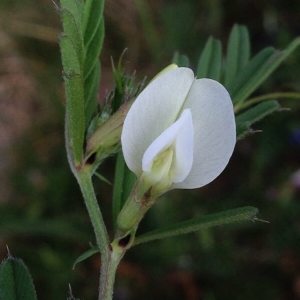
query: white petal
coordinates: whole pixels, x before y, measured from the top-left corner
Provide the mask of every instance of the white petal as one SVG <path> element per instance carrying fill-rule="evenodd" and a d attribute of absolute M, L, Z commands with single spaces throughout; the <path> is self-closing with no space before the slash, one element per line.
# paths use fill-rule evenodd
<path fill-rule="evenodd" d="M 156 156 L 164 151 L 171 146 L 174 147 L 175 157 L 171 167 L 171 182 L 181 182 L 186 178 L 190 171 L 192 166 L 193 160 L 193 144 L 194 135 L 192 117 L 190 109 L 185 109 L 182 113 L 179 119 L 168 128 L 157 138 L 153 142 L 148 148 L 145 152 L 142 162 L 142 169 L 146 172 L 150 172 L 152 167 L 153 162 Z"/>
<path fill-rule="evenodd" d="M 182 114 L 179 120 L 182 120 L 182 125 L 179 130 L 177 134 L 175 148 L 175 159 L 174 164 L 172 169 L 173 175 L 172 182 L 177 183 L 181 182 L 187 177 L 191 170 L 193 163 L 194 139 L 194 132 L 192 116 L 190 109 L 185 109 Z"/>
<path fill-rule="evenodd" d="M 160 76 L 148 85 L 138 97 L 130 109 L 124 123 L 121 139 L 123 152 L 125 160 L 129 168 L 138 176 L 142 174 L 142 159 L 145 152 L 152 142 L 165 130 L 177 120 L 186 97 L 194 81 L 194 76 L 192 71 L 187 68 L 178 68 L 167 72 Z"/>
<path fill-rule="evenodd" d="M 194 138 L 194 159 L 191 171 L 184 181 L 180 183 L 175 183 L 171 188 L 184 188 L 188 189 L 197 188 L 206 185 L 217 177 L 223 170 L 227 164 L 232 154 L 236 140 L 236 132 L 235 121 L 232 102 L 228 93 L 224 87 L 216 81 L 208 79 L 195 80 L 189 93 L 186 101 L 183 106 L 183 109 L 190 108 L 192 115 L 195 135 Z"/>

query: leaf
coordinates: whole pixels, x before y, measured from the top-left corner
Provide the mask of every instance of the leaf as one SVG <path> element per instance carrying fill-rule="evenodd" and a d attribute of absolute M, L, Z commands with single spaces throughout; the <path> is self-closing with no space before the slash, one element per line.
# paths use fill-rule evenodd
<path fill-rule="evenodd" d="M 79 19 L 82 23 L 83 22 L 83 18 L 84 6 L 84 0 L 75 0 L 75 4 L 77 8 L 78 14 L 78 21 Z M 73 1 L 65 0 L 63 1 L 71 2 Z M 76 13 L 75 11 L 74 16 Z"/>
<path fill-rule="evenodd" d="M 276 100 L 270 100 L 261 103 L 250 109 L 249 109 L 243 113 L 238 115 L 236 118 L 236 122 L 239 123 L 247 122 L 250 125 L 262 119 L 268 115 L 276 111 L 280 110 L 281 106 L 279 104 Z"/>
<path fill-rule="evenodd" d="M 68 36 L 63 33 L 59 35 L 59 37 L 62 59 L 63 69 L 65 73 L 69 73 L 72 69 L 75 73 L 80 74 L 81 72 L 81 66 L 79 58 L 74 45 L 69 36 Z"/>
<path fill-rule="evenodd" d="M 242 139 L 244 138 L 248 135 L 252 133 L 253 133 L 253 131 L 247 123 L 236 123 L 236 139 L 237 141 Z"/>
<path fill-rule="evenodd" d="M 250 45 L 249 34 L 246 26 L 242 26 L 236 24 L 231 31 L 227 48 L 227 52 L 225 72 L 224 86 L 227 87 L 235 78 L 237 73 L 248 63 L 250 56 Z"/>
<path fill-rule="evenodd" d="M 92 71 L 94 68 L 96 63 L 98 63 L 101 50 L 103 44 L 104 36 L 104 21 L 102 18 L 102 21 L 99 26 L 95 34 L 95 36 L 88 46 L 85 46 L 84 68 L 84 78 L 86 79 Z"/>
<path fill-rule="evenodd" d="M 100 24 L 104 24 L 103 16 L 104 0 L 88 0 L 85 2 L 84 11 L 84 20 L 83 18 L 84 26 L 84 45 L 89 47 L 89 44 L 94 40 L 99 38 L 103 40 L 104 31 L 102 32 L 102 36 L 98 36 L 99 30 L 99 28 L 104 26 Z"/>
<path fill-rule="evenodd" d="M 64 31 L 59 37 L 65 81 L 66 99 L 66 125 L 67 145 L 69 160 L 72 161 L 75 166 L 79 165 L 82 157 L 85 126 L 84 103 L 84 88 L 82 79 L 83 63 L 83 44 L 82 21 L 82 2 L 79 0 L 74 1 L 62 0 L 61 3 L 62 8 L 61 13 L 61 18 L 63 23 Z"/>
<path fill-rule="evenodd" d="M 82 33 L 78 27 L 76 23 L 73 15 L 67 10 L 62 10 L 61 13 L 61 18 L 63 25 L 64 31 L 64 35 L 68 37 L 70 40 L 76 54 L 76 56 L 80 65 L 80 70 L 82 69 L 83 57 L 83 40 Z M 63 46 L 65 45 L 61 45 L 63 51 Z"/>
<path fill-rule="evenodd" d="M 97 253 L 99 253 L 99 251 L 98 247 L 94 246 L 92 246 L 92 248 L 88 250 L 78 257 L 75 261 L 72 268 L 74 271 L 76 264 L 78 264 L 80 262 L 85 260 L 91 256 Z"/>
<path fill-rule="evenodd" d="M 260 52 L 246 65 L 244 69 L 239 72 L 236 79 L 233 84 L 228 87 L 230 93 L 234 104 L 238 103 L 242 103 L 247 97 L 263 83 L 267 78 L 280 64 L 284 60 L 300 45 L 300 36 L 299 38 L 294 39 L 284 51 L 276 51 L 270 47 L 266 48 Z"/>
<path fill-rule="evenodd" d="M 221 43 L 219 40 L 215 39 L 212 37 L 210 37 L 207 42 L 200 56 L 197 68 L 196 77 L 199 78 L 208 78 L 213 79 L 219 81 L 220 79 L 221 74 L 222 58 L 222 48 Z"/>
<path fill-rule="evenodd" d="M 89 126 L 90 122 L 98 102 L 98 94 L 100 78 L 101 69 L 100 66 L 100 62 L 98 61 L 95 65 L 93 70 L 85 80 L 85 91 L 84 89 L 85 97 L 85 124 L 86 128 Z"/>
<path fill-rule="evenodd" d="M 122 151 L 120 151 L 117 157 L 116 169 L 115 174 L 115 179 L 113 193 L 113 219 L 115 227 L 116 227 L 117 218 L 125 202 L 129 196 L 132 189 L 136 180 L 135 174 L 130 171 L 127 166 L 124 159 Z"/>
<path fill-rule="evenodd" d="M 227 87 L 230 94 L 232 98 L 233 104 L 243 102 L 259 84 L 258 83 L 258 79 L 263 72 L 264 68 L 267 63 L 276 52 L 274 48 L 268 47 L 261 51 L 251 59 L 247 65 L 238 73 L 234 81 Z"/>
<path fill-rule="evenodd" d="M 85 28 L 84 35 L 84 41 L 85 49 L 84 60 L 85 98 L 85 112 L 86 122 L 85 126 L 87 128 L 90 122 L 93 113 L 96 107 L 98 98 L 98 88 L 100 80 L 100 67 L 99 58 L 103 43 L 104 37 L 104 26 L 103 9 L 104 1 L 100 0 L 87 0 L 85 4 L 84 17 L 84 24 Z"/>
<path fill-rule="evenodd" d="M 16 259 L 9 255 L 7 259 L 2 262 L 0 266 L 0 300 L 37 300 L 36 292 L 34 287 L 33 282 L 28 269 L 22 260 Z"/>
<path fill-rule="evenodd" d="M 258 209 L 253 207 L 241 207 L 243 208 L 234 209 L 226 211 L 219 213 L 208 215 L 198 218 L 193 219 L 175 224 L 164 228 L 155 230 L 142 235 L 136 238 L 134 245 L 152 241 L 157 239 L 161 239 L 165 238 L 193 232 L 201 229 L 213 227 L 236 222 L 247 221 L 249 220 L 254 221 L 258 212 Z"/>
<path fill-rule="evenodd" d="M 73 17 L 77 27 L 82 37 L 82 31 L 83 11 L 84 4 L 83 0 L 77 0 L 73 1 L 67 0 L 60 0 L 62 10 L 68 10 Z"/>
<path fill-rule="evenodd" d="M 186 55 L 184 55 L 178 54 L 180 53 L 176 51 L 174 54 L 172 61 L 172 63 L 174 63 L 180 67 L 188 67 L 190 66 L 189 59 Z"/>
<path fill-rule="evenodd" d="M 67 102 L 66 103 L 66 121 L 68 142 L 67 146 L 70 150 L 72 154 L 75 165 L 77 167 L 80 163 L 82 158 L 83 150 L 84 137 L 85 127 L 84 104 L 84 99 L 83 82 L 81 76 L 78 74 L 71 73 L 65 75 L 65 85 Z"/>
<path fill-rule="evenodd" d="M 268 100 L 270 101 L 263 102 L 249 109 L 235 118 L 237 129 L 236 131 L 237 139 L 238 140 L 242 139 L 249 134 L 253 133 L 253 130 L 249 127 L 253 124 L 257 122 L 276 111 L 278 111 L 282 108 L 276 100 Z"/>
<path fill-rule="evenodd" d="M 112 183 L 102 175 L 100 173 L 96 172 L 94 174 L 102 181 L 110 185 L 112 185 Z"/>
<path fill-rule="evenodd" d="M 244 138 L 247 135 L 252 133 L 254 131 L 249 126 L 257 122 L 272 113 L 281 109 L 281 107 L 277 101 L 275 100 L 268 100 L 270 101 L 263 102 L 250 109 L 249 109 L 243 113 L 238 115 L 236 118 L 237 132 L 237 140 Z"/>

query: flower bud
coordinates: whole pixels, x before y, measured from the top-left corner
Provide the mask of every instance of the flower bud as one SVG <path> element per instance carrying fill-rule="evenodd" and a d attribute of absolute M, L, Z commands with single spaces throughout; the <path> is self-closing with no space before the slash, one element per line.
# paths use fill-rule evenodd
<path fill-rule="evenodd" d="M 92 135 L 88 138 L 86 148 L 86 153 L 84 161 L 85 165 L 93 165 L 99 163 L 108 156 L 118 151 L 120 147 L 121 143 L 120 139 L 124 120 L 134 100 L 127 102 L 119 108 L 119 110 L 115 113 L 106 121 L 98 127 Z"/>

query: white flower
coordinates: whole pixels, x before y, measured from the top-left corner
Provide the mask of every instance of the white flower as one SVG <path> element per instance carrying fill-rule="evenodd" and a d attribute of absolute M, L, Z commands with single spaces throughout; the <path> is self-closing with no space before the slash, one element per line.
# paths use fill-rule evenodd
<path fill-rule="evenodd" d="M 145 191 L 151 189 L 151 195 L 158 195 L 168 190 L 177 188 L 186 189 L 198 188 L 207 184 L 216 178 L 223 170 L 231 157 L 236 141 L 236 128 L 232 102 L 226 89 L 219 83 L 210 79 L 195 79 L 192 70 L 185 68 L 176 68 L 164 73 L 152 81 L 137 98 L 130 109 L 125 119 L 121 139 L 123 152 L 126 163 L 131 171 L 135 173 L 140 183 Z"/>

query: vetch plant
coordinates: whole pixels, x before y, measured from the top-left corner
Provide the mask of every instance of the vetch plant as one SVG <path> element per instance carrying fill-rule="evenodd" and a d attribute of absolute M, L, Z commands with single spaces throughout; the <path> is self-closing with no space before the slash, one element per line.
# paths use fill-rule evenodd
<path fill-rule="evenodd" d="M 145 214 L 161 195 L 172 189 L 192 189 L 202 187 L 216 178 L 226 166 L 233 152 L 236 141 L 253 132 L 252 124 L 281 108 L 276 98 L 299 98 L 299 93 L 276 93 L 248 99 L 259 86 L 300 43 L 300 38 L 296 38 L 284 51 L 277 51 L 269 46 L 250 59 L 250 45 L 248 31 L 244 26 L 235 25 L 230 35 L 226 56 L 223 58 L 221 42 L 213 38 L 209 38 L 199 58 L 195 74 L 189 67 L 189 58 L 176 52 L 172 64 L 154 77 L 142 92 L 143 82 L 135 86 L 133 77 L 126 74 L 122 67 L 122 58 L 113 69 L 115 88 L 106 96 L 105 103 L 101 108 L 98 101 L 98 88 L 101 72 L 99 58 L 104 37 L 103 0 L 61 0 L 58 8 L 63 26 L 63 33 L 59 36 L 66 96 L 65 134 L 67 155 L 70 167 L 79 185 L 94 230 L 96 245 L 78 257 L 74 265 L 96 253 L 101 255 L 101 264 L 98 300 L 111 300 L 113 296 L 115 274 L 119 263 L 124 255 L 130 248 L 139 244 L 225 224 L 256 219 L 257 209 L 253 207 L 243 207 L 208 215 L 177 223 L 135 236 L 139 225 Z M 0 266 L 0 299 L 30 300 L 37 299 L 32 282 L 27 269 L 21 261 L 13 259 L 9 252 L 8 258 Z M 112 204 L 112 220 L 115 228 L 107 230 L 95 192 L 92 177 L 96 174 L 101 180 L 106 180 L 98 171 L 99 166 L 107 157 L 117 153 L 117 157 Z"/>

